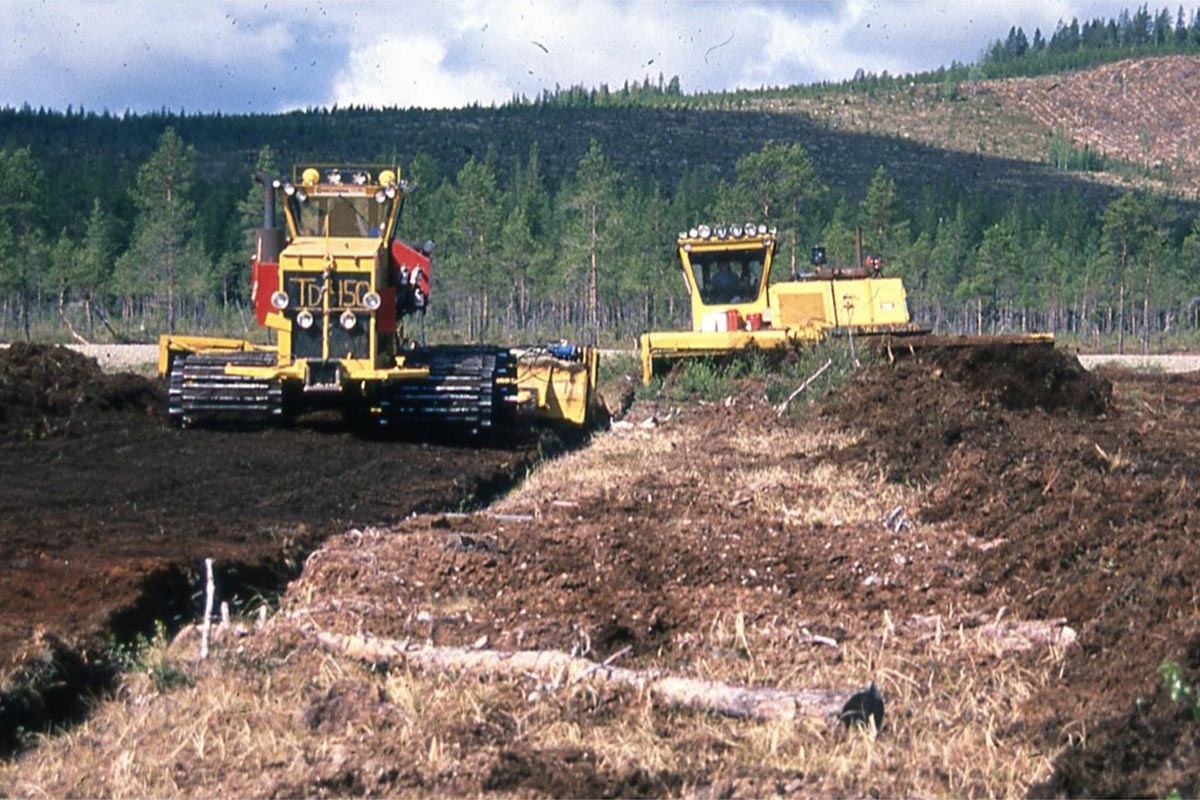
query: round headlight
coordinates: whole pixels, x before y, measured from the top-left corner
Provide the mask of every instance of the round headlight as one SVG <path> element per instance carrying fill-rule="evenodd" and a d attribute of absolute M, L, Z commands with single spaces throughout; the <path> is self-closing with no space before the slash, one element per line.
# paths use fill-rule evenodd
<path fill-rule="evenodd" d="M 298 201 L 303 202 L 307 200 L 308 196 L 307 191 L 301 188 L 296 191 L 296 197 Z"/>
<path fill-rule="evenodd" d="M 288 307 L 289 300 L 288 295 L 282 291 L 275 291 L 271 296 L 271 305 L 277 310 L 283 310 Z"/>
<path fill-rule="evenodd" d="M 366 294 L 363 301 L 366 308 L 370 311 L 375 311 L 379 309 L 381 305 L 381 298 L 379 294 L 373 291 Z"/>
<path fill-rule="evenodd" d="M 285 194 L 289 196 L 296 194 L 296 189 L 295 185 L 290 182 L 285 182 L 282 187 Z"/>
<path fill-rule="evenodd" d="M 313 314 L 308 309 L 303 309 L 296 315 L 296 322 L 299 327 L 306 330 L 310 328 L 314 322 Z"/>
<path fill-rule="evenodd" d="M 766 224 L 759 224 L 757 227 L 757 231 L 759 235 L 765 235 L 768 230 Z"/>
<path fill-rule="evenodd" d="M 719 226 L 716 230 L 716 238 L 726 238 L 728 231 L 725 226 Z"/>
<path fill-rule="evenodd" d="M 698 238 L 699 232 L 697 228 L 691 228 L 688 233 L 689 238 Z"/>
<path fill-rule="evenodd" d="M 756 230 L 755 224 L 751 222 L 752 223 L 747 223 L 743 226 L 744 232 L 746 236 L 753 236 Z"/>
<path fill-rule="evenodd" d="M 385 193 L 388 198 L 393 198 L 396 196 L 397 190 L 395 185 L 389 185 L 384 189 Z"/>
<path fill-rule="evenodd" d="M 339 319 L 339 324 L 347 331 L 351 330 L 357 325 L 357 317 L 352 311 L 346 310 L 341 315 Z"/>
<path fill-rule="evenodd" d="M 375 201 L 380 204 L 384 203 L 387 198 L 384 190 L 380 189 L 375 192 L 374 197 Z"/>
<path fill-rule="evenodd" d="M 741 238 L 743 233 L 743 228 L 739 225 L 735 224 L 730 227 L 730 234 L 735 238 Z"/>
<path fill-rule="evenodd" d="M 711 230 L 709 226 L 705 225 L 701 225 L 698 229 L 699 238 L 706 239 L 711 236 Z"/>

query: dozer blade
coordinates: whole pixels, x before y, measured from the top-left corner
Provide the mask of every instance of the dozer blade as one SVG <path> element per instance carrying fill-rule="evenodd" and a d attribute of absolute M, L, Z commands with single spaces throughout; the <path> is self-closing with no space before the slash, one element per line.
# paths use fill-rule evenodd
<path fill-rule="evenodd" d="M 914 354 L 924 351 L 963 348 L 981 348 L 1003 346 L 1019 346 L 1054 347 L 1055 341 L 1052 333 L 1041 333 L 989 335 L 956 335 L 921 333 L 917 335 L 885 335 L 871 338 L 871 341 L 894 357 L 908 353 Z"/>
<path fill-rule="evenodd" d="M 516 395 L 513 399 L 521 411 L 531 411 L 536 422 L 556 427 L 582 429 L 602 422 L 603 411 L 599 407 L 596 389 L 599 357 L 596 348 L 584 348 L 567 345 L 558 345 L 522 350 L 517 360 Z"/>

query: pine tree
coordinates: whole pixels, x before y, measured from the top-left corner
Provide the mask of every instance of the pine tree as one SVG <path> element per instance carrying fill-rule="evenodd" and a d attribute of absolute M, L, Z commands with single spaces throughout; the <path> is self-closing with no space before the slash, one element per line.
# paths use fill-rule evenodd
<path fill-rule="evenodd" d="M 1127 319 L 1126 311 L 1131 268 L 1148 247 L 1153 230 L 1149 207 L 1144 199 L 1134 193 L 1128 193 L 1109 203 L 1102 215 L 1102 259 L 1108 267 L 1112 284 L 1117 288 L 1116 311 L 1117 351 L 1123 354 Z"/>
<path fill-rule="evenodd" d="M 761 150 L 744 155 L 735 166 L 737 178 L 734 188 L 735 196 L 742 198 L 749 219 L 759 218 L 766 223 L 778 227 L 788 248 L 791 273 L 797 272 L 802 227 L 810 228 L 802 232 L 806 236 L 815 236 L 819 230 L 810 218 L 811 206 L 825 194 L 826 188 L 817 176 L 812 160 L 803 146 L 797 143 L 788 145 L 768 143 Z"/>
<path fill-rule="evenodd" d="M 195 232 L 195 207 L 188 195 L 195 175 L 196 156 L 194 148 L 184 143 L 171 127 L 161 135 L 156 149 L 138 171 L 131 197 L 138 211 L 126 267 L 133 270 L 140 286 L 149 291 L 156 301 L 165 305 L 165 327 L 168 334 L 175 332 L 179 302 L 186 297 L 194 297 L 201 291 L 209 271 L 206 256 Z"/>
<path fill-rule="evenodd" d="M 455 192 L 453 238 L 453 252 L 443 261 L 464 288 L 469 287 L 467 299 L 468 315 L 468 337 L 473 340 L 486 336 L 491 322 L 491 303 L 497 277 L 493 252 L 500 227 L 497 181 L 491 159 L 477 160 L 472 156 L 459 172 L 456 179 Z"/>
<path fill-rule="evenodd" d="M 89 335 L 94 333 L 94 314 L 98 312 L 104 320 L 103 298 L 111 279 L 116 249 L 114 238 L 112 221 L 97 198 L 88 219 L 83 239 L 79 246 L 74 263 L 73 279 L 76 287 L 82 294 L 84 302 Z"/>
<path fill-rule="evenodd" d="M 580 161 L 562 204 L 570 216 L 570 229 L 567 233 L 566 249 L 568 257 L 583 263 L 586 277 L 585 322 L 592 343 L 599 341 L 599 325 L 600 267 L 609 226 L 614 220 L 617 202 L 617 177 L 597 141 L 592 138 L 588 151 Z"/>
<path fill-rule="evenodd" d="M 40 273 L 36 262 L 43 244 L 37 211 L 42 195 L 42 169 L 27 147 L 9 151 L 0 150 L 0 186 L 4 187 L 0 195 L 0 285 L 17 299 L 18 321 L 27 340 L 31 338 L 31 311 Z"/>

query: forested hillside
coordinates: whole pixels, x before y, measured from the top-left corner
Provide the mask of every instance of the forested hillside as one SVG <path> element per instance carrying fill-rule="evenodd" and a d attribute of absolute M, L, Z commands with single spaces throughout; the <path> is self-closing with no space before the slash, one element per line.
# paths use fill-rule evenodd
<path fill-rule="evenodd" d="M 149 339 L 165 330 L 246 332 L 249 234 L 262 212 L 251 176 L 257 168 L 283 175 L 295 162 L 395 162 L 419 188 L 406 207 L 405 238 L 435 241 L 435 285 L 427 330 L 432 338 L 518 341 L 569 335 L 622 344 L 647 327 L 679 324 L 687 311 L 671 248 L 675 233 L 701 221 L 766 221 L 784 233 L 784 264 L 823 242 L 836 260 L 852 260 L 855 227 L 862 226 L 867 250 L 882 256 L 887 272 L 905 276 L 916 320 L 942 331 L 1054 330 L 1097 345 L 1154 348 L 1195 342 L 1200 272 L 1200 224 L 1190 186 L 1193 154 L 1181 145 L 1159 157 L 1165 138 L 1146 133 L 1144 153 L 1107 143 L 1138 138 L 1105 114 L 1115 90 L 1162 99 L 1134 107 L 1145 131 L 1166 130 L 1179 115 L 1197 117 L 1194 81 L 1200 56 L 1179 56 L 1060 76 L 1063 104 L 1041 112 L 1024 86 L 1002 81 L 828 93 L 813 103 L 782 102 L 773 94 L 706 108 L 668 101 L 675 89 L 648 92 L 644 104 L 538 102 L 451 111 L 335 109 L 252 116 L 162 114 L 122 115 L 6 108 L 0 118 L 0 338 Z M 585 270 L 594 252 L 600 269 L 597 331 L 585 306 Z M 1088 84 L 1105 88 L 1107 96 L 1082 91 Z M 1110 169 L 1133 158 L 1130 172 Z"/>

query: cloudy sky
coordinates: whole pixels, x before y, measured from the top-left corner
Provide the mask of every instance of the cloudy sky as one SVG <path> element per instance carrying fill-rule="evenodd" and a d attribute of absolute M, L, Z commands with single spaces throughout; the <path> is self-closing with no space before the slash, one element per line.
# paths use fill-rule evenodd
<path fill-rule="evenodd" d="M 532 97 L 557 85 L 620 86 L 626 81 L 679 75 L 684 92 L 782 85 L 849 78 L 858 70 L 899 74 L 976 60 L 989 41 L 1004 37 L 1013 24 L 1050 35 L 1060 20 L 1112 17 L 1133 4 L 1071 0 L 909 0 L 826 2 L 746 2 L 491 0 L 458 3 L 289 1 L 223 2 L 0 0 L 5 22 L 0 31 L 0 105 L 140 112 L 160 109 L 259 113 L 338 104 L 438 108 L 505 102 L 517 94 Z"/>

